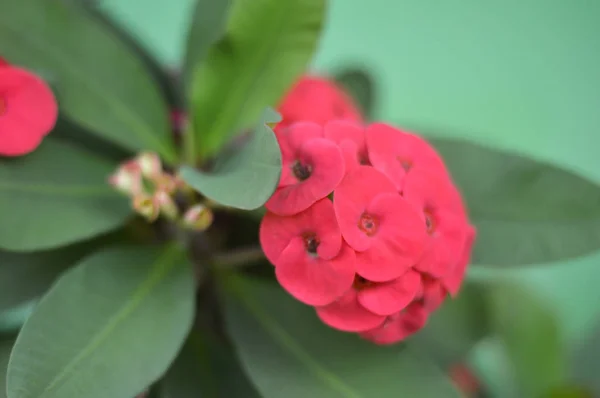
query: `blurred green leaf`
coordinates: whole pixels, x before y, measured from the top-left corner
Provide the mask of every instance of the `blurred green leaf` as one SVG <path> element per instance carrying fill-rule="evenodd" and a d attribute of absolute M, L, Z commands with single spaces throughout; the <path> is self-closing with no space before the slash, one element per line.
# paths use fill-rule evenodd
<path fill-rule="evenodd" d="M 195 290 L 193 273 L 180 248 L 173 246 L 166 249 L 148 248 L 113 249 L 100 252 L 84 260 L 75 268 L 65 273 L 42 300 L 24 326 L 16 342 L 8 372 L 8 392 L 10 398 L 82 398 L 131 397 L 143 390 L 165 372 L 185 340 L 193 319 Z"/>
<path fill-rule="evenodd" d="M 594 392 L 595 396 L 600 396 L 600 378 L 598 377 L 600 370 L 600 320 L 589 334 L 581 338 L 571 354 L 570 363 L 570 371 L 572 380 L 577 383 L 588 388 Z"/>
<path fill-rule="evenodd" d="M 172 144 L 167 108 L 158 88 L 141 61 L 133 55 L 114 32 L 92 17 L 79 5 L 58 0 L 0 0 L 0 53 L 13 63 L 32 69 L 53 81 L 61 111 L 74 120 L 104 138 L 133 151 L 153 150 L 158 152 L 170 162 L 177 158 Z"/>
<path fill-rule="evenodd" d="M 248 128 L 258 117 L 265 106 L 275 106 L 307 66 L 315 49 L 325 16 L 326 0 L 244 0 L 234 2 L 226 30 L 226 35 L 211 48 L 205 61 L 195 69 L 193 83 L 193 129 L 196 136 L 196 151 L 204 158 L 214 155 L 239 129 Z"/>
<path fill-rule="evenodd" d="M 505 283 L 491 286 L 489 290 L 488 304 L 493 330 L 505 344 L 508 356 L 514 368 L 514 372 L 523 397 L 541 397 L 545 393 L 565 382 L 565 359 L 563 349 L 563 343 L 556 317 L 550 309 L 533 293 L 516 284 Z"/>
<path fill-rule="evenodd" d="M 196 4 L 192 19 L 187 41 L 187 49 L 184 67 L 185 81 L 190 82 L 193 76 L 193 72 L 198 63 L 204 60 L 211 46 L 224 36 L 230 9 L 233 0 L 196 0 Z"/>
<path fill-rule="evenodd" d="M 482 339 L 490 333 L 490 327 L 485 304 L 485 289 L 477 283 L 465 283 L 456 299 L 447 298 L 443 305 L 430 318 L 424 328 L 411 338 L 411 343 L 417 346 L 438 364 L 446 368 L 458 362 L 464 361 L 470 350 Z"/>
<path fill-rule="evenodd" d="M 555 389 L 548 393 L 544 394 L 542 398 L 594 398 L 591 392 L 583 388 L 576 386 L 564 386 Z"/>
<path fill-rule="evenodd" d="M 13 159 L 3 159 L 0 163 L 0 248 L 13 251 L 23 251 L 49 249 L 90 238 L 116 228 L 130 216 L 131 212 L 128 199 L 114 191 L 107 182 L 107 178 L 113 171 L 113 166 L 85 151 L 64 143 L 47 138 L 35 152 L 24 157 Z"/>
<path fill-rule="evenodd" d="M 232 276 L 226 283 L 225 312 L 226 327 L 247 373 L 265 398 L 346 397 L 373 397 L 384 398 L 391 397 L 448 398 L 460 396 L 445 375 L 412 347 L 404 346 L 378 346 L 362 340 L 356 336 L 335 331 L 321 323 L 312 309 L 296 301 L 275 285 Z"/>
<path fill-rule="evenodd" d="M 371 75 L 369 75 L 366 71 L 359 69 L 349 69 L 335 75 L 335 79 L 340 86 L 352 97 L 361 110 L 366 119 L 372 119 L 375 103 L 376 94 L 375 91 L 375 84 Z"/>
<path fill-rule="evenodd" d="M 227 206 L 248 210 L 252 210 L 260 207 L 267 201 L 274 191 L 279 181 L 282 164 L 280 149 L 273 131 L 263 123 L 272 120 L 274 115 L 265 113 L 262 118 L 260 124 L 250 136 L 242 148 L 229 154 L 225 154 L 219 161 L 213 172 L 208 173 L 185 166 L 180 169 L 180 175 L 189 185 L 210 199 Z"/>
<path fill-rule="evenodd" d="M 6 398 L 6 374 L 8 366 L 10 354 L 14 343 L 14 340 L 4 339 L 0 335 L 0 398 Z"/>
<path fill-rule="evenodd" d="M 600 186 L 572 172 L 519 155 L 496 150 L 463 140 L 435 138 L 430 140 L 443 157 L 466 201 L 471 218 L 477 227 L 478 232 L 472 262 L 478 264 L 505 266 L 559 261 L 588 254 L 600 249 Z"/>
<path fill-rule="evenodd" d="M 181 352 L 162 382 L 162 391 L 161 398 L 198 398 L 205 397 L 218 398 L 258 398 L 259 396 L 252 385 L 247 379 L 231 347 L 220 341 L 209 330 L 203 331 L 194 330 L 191 334 Z"/>

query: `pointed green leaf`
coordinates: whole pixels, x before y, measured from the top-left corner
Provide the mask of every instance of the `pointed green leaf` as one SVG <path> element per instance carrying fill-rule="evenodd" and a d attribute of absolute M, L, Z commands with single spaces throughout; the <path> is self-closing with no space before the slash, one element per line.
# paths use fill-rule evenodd
<path fill-rule="evenodd" d="M 203 157 L 214 155 L 240 128 L 246 128 L 256 120 L 265 106 L 275 106 L 288 89 L 305 69 L 315 49 L 324 19 L 326 0 L 256 0 L 234 2 L 226 30 L 226 35 L 212 47 L 206 59 L 195 71 L 193 85 L 193 129 L 196 136 L 196 150 Z"/>
<path fill-rule="evenodd" d="M 574 173 L 552 165 L 514 154 L 485 147 L 481 145 L 461 140 L 437 138 L 430 140 L 443 157 L 456 183 L 463 193 L 471 217 L 477 228 L 478 234 L 472 263 L 491 265 L 517 265 L 558 261 L 588 254 L 600 249 L 600 186 Z"/>
<path fill-rule="evenodd" d="M 249 141 L 238 151 L 227 155 L 219 161 L 215 170 L 211 173 L 203 172 L 184 165 L 180 170 L 180 175 L 186 182 L 200 193 L 217 202 L 227 206 L 248 210 L 252 210 L 260 207 L 269 199 L 278 184 L 281 171 L 281 154 L 277 140 L 272 130 L 262 122 L 250 136 Z M 265 114 L 261 120 L 274 120 L 271 115 Z"/>
<path fill-rule="evenodd" d="M 556 317 L 550 309 L 533 293 L 516 284 L 506 284 L 494 285 L 489 291 L 489 312 L 492 322 L 493 331 L 498 335 L 505 344 L 508 356 L 512 364 L 523 397 L 538 397 L 565 382 L 565 359 L 563 349 L 563 343 Z"/>
<path fill-rule="evenodd" d="M 118 36 L 100 22 L 94 19 L 79 5 L 58 0 L 0 0 L 0 54 L 11 62 L 41 73 L 53 82 L 61 111 L 74 120 L 104 138 L 133 151 L 153 150 L 158 152 L 171 162 L 177 157 L 171 141 L 167 107 L 157 87 L 142 62 L 120 41 Z"/>
<path fill-rule="evenodd" d="M 296 301 L 275 285 L 233 277 L 226 282 L 225 314 L 226 326 L 247 373 L 265 398 L 322 398 L 372 398 L 417 397 L 421 398 L 460 397 L 446 376 L 411 346 L 378 346 L 360 339 L 356 336 L 339 332 L 328 328 L 319 321 L 313 309 Z"/>
<path fill-rule="evenodd" d="M 114 170 L 114 166 L 85 151 L 59 141 L 47 139 L 35 152 L 25 157 L 0 160 L 0 248 L 15 251 L 24 251 L 48 249 L 93 237 L 116 228 L 126 220 L 131 213 L 128 199 L 114 191 L 107 182 L 107 178 Z"/>
<path fill-rule="evenodd" d="M 167 370 L 183 343 L 192 323 L 194 310 L 194 279 L 190 265 L 179 248 L 174 246 L 163 250 L 155 248 L 136 248 L 107 250 L 87 258 L 75 268 L 67 272 L 41 301 L 22 329 L 14 348 L 8 371 L 8 398 L 82 398 L 131 397 L 142 391 Z"/>
<path fill-rule="evenodd" d="M 188 35 L 186 56 L 184 70 L 186 81 L 190 82 L 194 70 L 198 63 L 204 60 L 211 46 L 225 34 L 227 19 L 230 7 L 233 0 L 197 0 Z"/>

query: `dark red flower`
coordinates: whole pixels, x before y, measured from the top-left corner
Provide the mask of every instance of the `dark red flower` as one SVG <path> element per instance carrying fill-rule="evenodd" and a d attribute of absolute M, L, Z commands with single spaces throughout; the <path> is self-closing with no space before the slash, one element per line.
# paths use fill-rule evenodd
<path fill-rule="evenodd" d="M 297 82 L 287 94 L 278 108 L 278 110 L 282 116 L 282 121 L 277 125 L 276 130 L 277 131 L 299 121 L 305 122 L 307 121 L 317 123 L 321 125 L 333 120 L 363 121 L 360 112 L 350 97 L 332 81 L 322 77 L 310 76 L 305 76 L 300 79 Z"/>
<path fill-rule="evenodd" d="M 58 112 L 57 103 L 51 90 L 45 82 L 35 75 L 23 69 L 10 66 L 0 67 L 0 155 L 9 156 L 19 156 L 33 151 L 41 142 L 44 136 L 50 132 L 56 123 Z"/>
<path fill-rule="evenodd" d="M 5 58 L 0 57 L 0 67 L 3 67 L 11 65 L 4 59 Z"/>
<path fill-rule="evenodd" d="M 275 273 L 279 282 L 288 292 L 299 300 L 310 305 L 323 305 L 331 303 L 349 289 L 353 283 L 355 271 L 355 253 L 342 240 L 331 201 L 324 199 L 319 201 L 305 211 L 292 216 L 285 217 L 267 213 L 263 219 L 260 229 L 260 240 L 262 248 L 270 262 L 275 266 Z"/>
<path fill-rule="evenodd" d="M 374 123 L 366 129 L 366 139 L 369 156 L 372 165 L 385 174 L 392 180 L 398 190 L 402 190 L 405 176 L 413 170 L 431 170 L 434 175 L 448 175 L 447 171 L 441 158 L 429 143 L 417 135 L 403 131 L 383 123 Z"/>
<path fill-rule="evenodd" d="M 391 181 L 383 174 L 369 166 L 360 166 L 347 175 L 334 192 L 334 207 L 342 235 L 351 247 L 357 251 L 356 262 L 357 273 L 368 280 L 378 282 L 390 281 L 401 276 L 418 261 L 423 251 L 426 232 L 424 216 L 414 206 L 399 195 Z"/>
<path fill-rule="evenodd" d="M 277 135 L 282 155 L 282 172 L 278 188 L 265 205 L 268 210 L 278 215 L 292 215 L 305 210 L 317 201 L 327 196 L 335 189 L 342 179 L 345 171 L 344 162 L 341 150 L 334 142 L 323 138 L 323 128 L 315 123 L 296 123 L 288 128 L 281 130 Z"/>

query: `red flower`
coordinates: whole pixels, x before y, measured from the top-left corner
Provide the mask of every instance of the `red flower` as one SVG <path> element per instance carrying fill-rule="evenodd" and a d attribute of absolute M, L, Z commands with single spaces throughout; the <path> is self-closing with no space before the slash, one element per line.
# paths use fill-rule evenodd
<path fill-rule="evenodd" d="M 414 302 L 404 310 L 387 318 L 384 323 L 377 327 L 368 331 L 361 333 L 361 337 L 380 345 L 389 344 L 393 344 L 403 340 L 415 333 L 426 325 L 429 313 L 421 303 Z"/>
<path fill-rule="evenodd" d="M 326 306 L 316 308 L 317 314 L 322 321 L 329 326 L 342 331 L 353 332 L 359 332 L 369 330 L 375 328 L 380 325 L 385 321 L 386 317 L 372 313 L 361 305 L 358 300 L 358 292 L 354 289 L 349 289 L 343 296 L 334 302 Z"/>
<path fill-rule="evenodd" d="M 370 165 L 367 150 L 365 136 L 365 128 L 357 123 L 346 121 L 334 121 L 326 124 L 324 128 L 324 137 L 338 144 L 343 153 L 345 161 L 346 173 L 351 171 L 360 165 Z"/>
<path fill-rule="evenodd" d="M 277 126 L 277 130 L 288 126 L 298 121 L 307 121 L 317 123 L 321 125 L 333 120 L 363 121 L 358 109 L 354 104 L 351 98 L 346 94 L 333 82 L 325 78 L 312 76 L 305 76 L 299 80 L 286 95 L 278 109 L 283 119 Z"/>
<path fill-rule="evenodd" d="M 414 170 L 431 170 L 434 175 L 448 175 L 445 166 L 441 158 L 433 148 L 424 140 L 416 135 L 405 132 L 383 123 L 375 123 L 366 128 L 366 138 L 370 161 L 373 166 L 388 176 L 394 183 L 398 190 L 402 190 L 406 174 Z"/>
<path fill-rule="evenodd" d="M 0 70 L 0 155 L 9 156 L 19 156 L 33 151 L 41 142 L 44 136 L 50 132 L 56 123 L 58 112 L 57 104 L 51 90 L 42 79 L 25 70 L 10 66 L 2 66 Z"/>
<path fill-rule="evenodd" d="M 448 291 L 452 296 L 456 296 L 458 293 L 465 276 L 466 270 L 471 258 L 472 248 L 475 240 L 476 232 L 475 228 L 470 226 L 467 231 L 464 243 L 461 251 L 461 255 L 458 262 L 448 276 L 441 281 Z"/>
<path fill-rule="evenodd" d="M 414 169 L 404 178 L 403 196 L 410 202 L 416 205 L 422 212 L 426 221 L 428 236 L 424 254 L 416 266 L 417 269 L 435 277 L 441 277 L 449 274 L 459 260 L 467 232 L 470 227 L 458 192 L 447 176 L 436 175 L 426 169 Z"/>
<path fill-rule="evenodd" d="M 4 59 L 5 58 L 0 57 L 0 67 L 3 67 L 11 65 Z"/>
<path fill-rule="evenodd" d="M 299 300 L 310 305 L 323 305 L 331 303 L 349 289 L 354 279 L 355 254 L 342 240 L 331 201 L 324 199 L 319 201 L 305 211 L 293 216 L 283 217 L 268 212 L 263 219 L 260 229 L 260 239 L 261 245 L 268 259 L 275 267 L 275 273 L 278 281 L 288 292 Z"/>
<path fill-rule="evenodd" d="M 390 282 L 378 283 L 368 281 L 360 277 L 356 277 L 354 286 L 357 291 L 358 301 L 363 307 L 372 312 L 379 315 L 391 315 L 400 311 L 410 304 L 417 295 L 421 293 L 422 287 L 420 273 L 410 270 L 402 276 Z"/>
<path fill-rule="evenodd" d="M 315 202 L 329 195 L 341 181 L 345 171 L 344 162 L 340 148 L 331 141 L 323 138 L 323 128 L 315 123 L 297 123 L 277 133 L 277 137 L 281 150 L 283 163 L 280 181 L 276 191 L 265 205 L 268 210 L 278 215 L 292 215 L 307 209 Z"/>
<path fill-rule="evenodd" d="M 418 212 L 416 208 L 397 193 L 393 184 L 388 178 L 370 166 L 360 166 L 346 176 L 334 192 L 334 207 L 342 235 L 351 247 L 357 251 L 356 260 L 357 273 L 368 280 L 378 282 L 390 281 L 402 275 L 417 262 L 423 252 L 426 235 L 424 216 Z"/>

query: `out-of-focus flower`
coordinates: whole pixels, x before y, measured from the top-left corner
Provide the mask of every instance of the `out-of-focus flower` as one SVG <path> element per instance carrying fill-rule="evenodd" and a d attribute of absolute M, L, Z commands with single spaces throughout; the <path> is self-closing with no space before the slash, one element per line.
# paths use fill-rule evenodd
<path fill-rule="evenodd" d="M 167 191 L 159 190 L 154 193 L 155 199 L 159 203 L 160 213 L 164 215 L 169 219 L 172 220 L 176 219 L 179 214 L 179 211 L 175 202 L 171 195 Z"/>
<path fill-rule="evenodd" d="M 350 97 L 339 87 L 332 81 L 326 78 L 314 76 L 304 76 L 294 85 L 284 98 L 278 109 L 282 117 L 282 121 L 276 126 L 276 132 L 298 121 L 309 122 L 313 122 L 322 125 L 334 120 L 347 120 L 355 122 L 362 122 L 362 117 L 358 108 Z"/>
<path fill-rule="evenodd" d="M 475 230 L 470 224 L 460 195 L 442 161 L 433 148 L 420 137 L 380 123 L 366 127 L 347 121 L 333 121 L 322 127 L 309 123 L 296 123 L 277 131 L 284 161 L 280 186 L 266 206 L 268 210 L 261 225 L 260 242 L 269 261 L 273 263 L 278 281 L 291 295 L 306 304 L 314 306 L 319 317 L 325 324 L 342 331 L 355 333 L 377 344 L 392 344 L 409 337 L 425 325 L 430 314 L 440 307 L 448 295 L 457 295 L 464 277 L 475 237 Z"/>
<path fill-rule="evenodd" d="M 143 217 L 147 220 L 151 222 L 155 221 L 158 217 L 160 213 L 160 205 L 157 200 L 155 196 L 151 196 L 143 193 L 137 195 L 132 198 L 132 205 L 134 210 Z"/>
<path fill-rule="evenodd" d="M 138 163 L 133 160 L 126 162 L 119 166 L 119 167 L 108 179 L 109 183 L 119 191 L 130 196 L 138 195 L 142 193 L 142 177 L 141 170 Z"/>
<path fill-rule="evenodd" d="M 41 78 L 26 70 L 9 65 L 4 61 L 0 59 L 0 156 L 20 156 L 33 151 L 39 146 L 43 138 L 53 129 L 58 117 L 58 108 L 56 100 L 50 88 Z"/>
<path fill-rule="evenodd" d="M 137 156 L 136 161 L 143 176 L 148 179 L 152 180 L 162 175 L 162 165 L 161 161 L 159 157 L 156 153 L 148 152 L 143 152 Z"/>
<path fill-rule="evenodd" d="M 214 216 L 211 210 L 207 207 L 201 204 L 197 204 L 189 208 L 185 213 L 183 217 L 183 223 L 187 228 L 198 231 L 203 231 L 209 228 L 212 224 Z"/>

